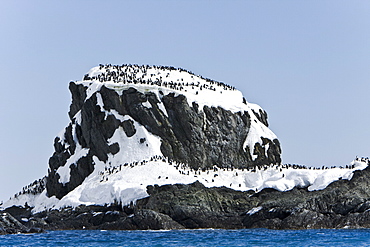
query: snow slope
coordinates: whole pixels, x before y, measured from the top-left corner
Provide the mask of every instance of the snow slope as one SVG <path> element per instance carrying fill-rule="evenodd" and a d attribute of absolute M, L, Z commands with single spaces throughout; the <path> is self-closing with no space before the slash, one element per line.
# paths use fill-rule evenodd
<path fill-rule="evenodd" d="M 297 187 L 308 187 L 308 191 L 320 190 L 324 189 L 331 183 L 339 179 L 351 179 L 354 171 L 363 169 L 367 167 L 369 160 L 355 160 L 346 168 L 315 169 L 311 168 L 301 168 L 285 165 L 274 165 L 262 167 L 261 169 L 222 169 L 216 168 L 205 171 L 197 171 L 190 169 L 186 165 L 169 162 L 165 157 L 155 156 L 140 162 L 134 162 L 116 166 L 107 166 L 102 162 L 97 159 L 95 160 L 97 168 L 83 183 L 60 200 L 54 197 L 48 198 L 45 190 L 40 194 L 35 195 L 29 194 L 23 194 L 4 203 L 3 208 L 13 205 L 18 205 L 22 206 L 26 203 L 34 208 L 33 211 L 38 212 L 47 209 L 57 209 L 70 206 L 74 207 L 82 204 L 89 205 L 102 205 L 119 202 L 123 205 L 127 205 L 137 200 L 148 196 L 145 188 L 149 185 L 160 185 L 182 183 L 187 184 L 192 183 L 198 180 L 207 187 L 216 187 L 225 186 L 233 189 L 242 191 L 253 190 L 257 192 L 265 188 L 273 188 L 280 191 L 287 191 Z"/>

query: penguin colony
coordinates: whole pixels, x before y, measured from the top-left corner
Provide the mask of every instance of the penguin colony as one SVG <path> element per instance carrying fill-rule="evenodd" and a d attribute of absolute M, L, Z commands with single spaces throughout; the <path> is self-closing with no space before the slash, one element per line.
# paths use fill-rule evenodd
<path fill-rule="evenodd" d="M 38 180 L 36 180 L 30 184 L 22 188 L 22 190 L 14 195 L 14 198 L 16 198 L 24 194 L 29 194 L 36 195 L 42 193 L 46 187 L 46 176 L 44 176 L 44 177 Z"/>
<path fill-rule="evenodd" d="M 220 168 L 216 166 L 212 168 L 208 169 L 201 169 L 195 170 L 189 167 L 188 165 L 171 160 L 166 157 L 162 156 L 156 155 L 147 160 L 137 161 L 134 162 L 121 164 L 117 166 L 106 166 L 103 171 L 99 172 L 100 182 L 105 182 L 109 181 L 109 176 L 117 173 L 122 171 L 123 168 L 133 168 L 137 166 L 142 166 L 147 164 L 151 162 L 157 162 L 159 161 L 167 163 L 167 164 L 175 167 L 179 172 L 182 175 L 198 177 L 205 173 L 208 175 L 211 174 L 213 178 L 211 181 L 207 181 L 205 182 L 212 183 L 216 181 L 220 170 L 225 171 L 231 171 L 235 172 L 234 176 L 240 175 L 240 173 L 245 171 L 255 173 L 255 172 L 270 169 L 272 168 L 278 170 L 282 173 L 282 176 L 284 176 L 284 170 L 290 169 L 321 170 L 333 169 L 338 167 L 334 166 L 328 167 L 324 166 L 320 167 L 308 167 L 303 165 L 293 164 L 274 164 L 259 166 L 252 168 L 237 169 L 233 168 Z M 22 190 L 14 195 L 13 198 L 17 198 L 21 195 L 26 194 L 36 195 L 41 193 L 45 190 L 46 186 L 46 176 L 41 179 L 36 180 L 30 184 L 22 188 Z M 368 157 L 364 157 L 360 158 L 356 157 L 355 161 L 367 162 L 365 163 L 369 166 L 370 164 L 370 160 Z M 353 165 L 347 165 L 344 167 L 340 166 L 339 169 L 353 169 L 356 167 Z M 159 176 L 158 179 L 168 179 L 168 177 L 163 176 Z M 241 187 L 241 184 L 234 186 Z M 230 183 L 230 188 L 232 185 Z"/>
<path fill-rule="evenodd" d="M 140 84 L 164 87 L 180 91 L 187 91 L 186 87 L 191 87 L 192 89 L 207 90 L 216 91 L 216 87 L 220 87 L 224 90 L 229 90 L 236 91 L 235 87 L 226 84 L 222 82 L 219 82 L 197 75 L 190 71 L 181 68 L 177 68 L 170 66 L 160 66 L 138 65 L 124 64 L 120 66 L 111 64 L 105 65 L 100 64 L 99 69 L 101 73 L 92 76 L 87 73 L 82 80 L 87 81 L 95 81 L 115 83 L 126 84 Z M 193 82 L 185 82 L 183 78 L 177 78 L 176 81 L 172 81 L 169 77 L 171 71 L 177 71 L 181 73 L 183 72 L 191 75 Z M 199 80 L 205 80 L 207 83 L 202 84 Z"/>
<path fill-rule="evenodd" d="M 171 160 L 166 157 L 162 156 L 156 155 L 147 160 L 143 160 L 139 162 L 135 161 L 135 162 L 121 164 L 117 166 L 106 166 L 104 171 L 99 172 L 100 182 L 105 182 L 109 181 L 109 176 L 117 173 L 122 171 L 122 168 L 126 167 L 133 168 L 137 166 L 142 166 L 147 164 L 151 162 L 155 162 L 160 161 L 168 164 L 175 167 L 179 172 L 182 175 L 198 177 L 205 173 L 208 175 L 211 174 L 213 178 L 211 181 L 204 180 L 208 183 L 213 183 L 217 178 L 220 170 L 225 171 L 231 171 L 235 172 L 233 176 L 238 176 L 240 173 L 245 171 L 254 173 L 258 171 L 264 171 L 268 169 L 274 169 L 280 171 L 284 178 L 284 170 L 293 169 L 316 170 L 324 170 L 338 168 L 351 170 L 355 168 L 355 165 L 346 165 L 345 167 L 339 166 L 341 167 L 331 166 L 330 168 L 325 166 L 321 167 L 308 167 L 303 165 L 291 164 L 274 164 L 259 166 L 252 168 L 244 168 L 240 169 L 232 168 L 220 168 L 216 166 L 209 168 L 200 169 L 196 170 L 189 167 L 188 165 Z M 356 161 L 366 162 L 367 165 L 370 165 L 370 161 L 368 157 L 360 159 L 356 157 Z M 159 176 L 158 179 L 168 179 L 168 177 Z M 237 187 L 241 187 L 240 183 Z M 232 185 L 230 183 L 230 188 Z"/>

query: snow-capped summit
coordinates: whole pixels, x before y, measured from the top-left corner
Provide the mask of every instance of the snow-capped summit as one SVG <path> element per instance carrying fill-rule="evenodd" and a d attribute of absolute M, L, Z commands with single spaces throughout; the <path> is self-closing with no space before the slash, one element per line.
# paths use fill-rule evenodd
<path fill-rule="evenodd" d="M 69 113 L 71 123 L 55 138 L 54 145 L 55 151 L 49 161 L 48 176 L 32 186 L 34 193 L 19 193 L 2 207 L 27 204 L 33 207 L 35 211 L 59 207 L 97 204 L 102 205 L 118 202 L 124 205 L 147 196 L 146 187 L 152 185 L 201 182 L 207 187 L 224 186 L 243 191 L 250 190 L 260 191 L 264 188 L 274 188 L 281 191 L 290 190 L 296 186 L 307 187 L 311 190 L 323 189 L 331 182 L 340 178 L 350 179 L 354 170 L 362 169 L 367 166 L 368 161 L 357 161 L 344 169 L 317 170 L 294 166 L 281 165 L 281 154 L 280 143 L 275 135 L 268 127 L 266 112 L 258 105 L 247 102 L 240 91 L 226 84 L 201 77 L 183 69 L 165 66 L 111 65 L 101 65 L 91 69 L 81 81 L 71 82 L 69 86 L 72 96 L 72 102 Z"/>

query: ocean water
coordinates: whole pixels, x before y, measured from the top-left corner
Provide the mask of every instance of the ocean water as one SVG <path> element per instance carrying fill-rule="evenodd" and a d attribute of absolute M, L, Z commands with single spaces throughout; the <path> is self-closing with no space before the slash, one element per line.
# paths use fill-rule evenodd
<path fill-rule="evenodd" d="M 101 231 L 97 230 L 93 231 L 88 230 L 72 231 L 51 231 L 40 234 L 24 234 L 0 236 L 0 246 L 133 246 L 137 247 L 146 246 L 163 246 L 167 247 L 172 246 L 256 246 L 356 246 L 370 246 L 370 229 L 352 230 L 269 230 L 263 229 L 241 230 L 220 230 L 207 229 L 203 230 L 181 230 L 159 231 Z"/>

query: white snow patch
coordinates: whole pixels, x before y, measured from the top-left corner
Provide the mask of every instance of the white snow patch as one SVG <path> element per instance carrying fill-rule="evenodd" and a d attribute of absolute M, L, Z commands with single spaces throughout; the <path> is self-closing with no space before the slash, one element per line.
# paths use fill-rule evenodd
<path fill-rule="evenodd" d="M 100 107 L 100 111 L 104 113 L 105 113 L 105 118 L 104 118 L 106 121 L 107 115 L 108 112 L 104 109 L 104 105 L 102 97 L 100 93 L 96 93 L 97 103 L 97 105 Z"/>
<path fill-rule="evenodd" d="M 82 120 L 81 117 L 81 110 L 79 110 L 75 115 L 74 117 L 77 124 L 81 125 Z"/>
<path fill-rule="evenodd" d="M 127 115 L 124 116 L 120 114 L 120 113 L 113 109 L 112 108 L 109 112 L 109 114 L 113 115 L 116 119 L 120 120 L 121 122 L 126 120 L 129 119 L 129 116 Z"/>
<path fill-rule="evenodd" d="M 136 133 L 132 137 L 128 137 L 121 126 L 117 129 L 116 129 L 112 137 L 108 141 L 109 145 L 116 143 L 120 144 L 120 150 L 116 155 L 109 154 L 109 161 L 108 161 L 111 166 L 116 166 L 128 162 L 132 162 L 149 158 L 156 155 L 162 155 L 160 149 L 161 142 L 160 138 L 148 132 L 146 128 L 133 120 Z M 125 115 L 126 119 L 132 119 Z"/>
<path fill-rule="evenodd" d="M 151 102 L 146 101 L 142 103 L 143 106 L 147 108 L 152 108 L 151 104 L 149 103 Z"/>
<path fill-rule="evenodd" d="M 162 111 L 165 116 L 168 117 L 168 114 L 166 109 L 163 103 L 162 102 L 158 104 L 158 108 Z"/>
<path fill-rule="evenodd" d="M 248 215 L 252 215 L 258 212 L 264 208 L 262 206 L 258 206 L 258 207 L 253 208 L 247 212 Z"/>
<path fill-rule="evenodd" d="M 66 184 L 70 179 L 70 166 L 72 165 L 76 165 L 76 163 L 80 158 L 85 157 L 88 153 L 89 149 L 85 148 L 82 149 L 80 145 L 76 145 L 76 149 L 74 155 L 71 156 L 67 161 L 65 165 L 58 168 L 57 171 L 60 177 L 58 181 L 61 183 Z"/>

